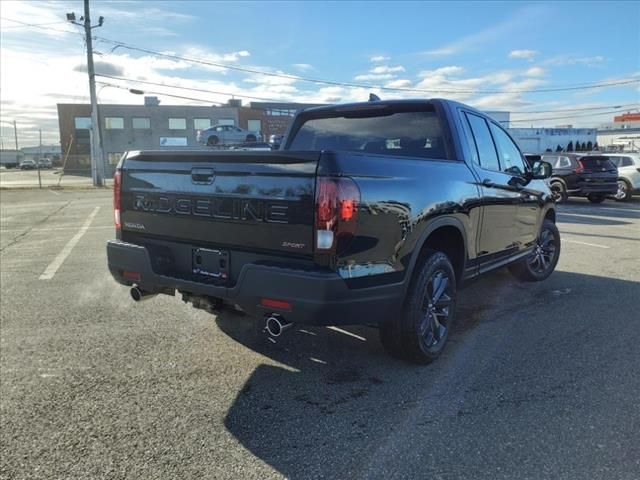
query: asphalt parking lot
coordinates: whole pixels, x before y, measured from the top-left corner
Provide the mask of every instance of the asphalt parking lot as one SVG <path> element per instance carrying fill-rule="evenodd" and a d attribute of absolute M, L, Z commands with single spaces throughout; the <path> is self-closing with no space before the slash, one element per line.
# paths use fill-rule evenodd
<path fill-rule="evenodd" d="M 1 325 L 0 354 L 1 478 L 206 478 L 225 479 L 308 478 L 640 479 L 640 199 L 624 204 L 608 201 L 598 206 L 578 199 L 561 206 L 558 221 L 564 244 L 558 269 L 545 283 L 519 284 L 505 270 L 492 274 L 461 291 L 457 327 L 444 356 L 428 367 L 411 366 L 386 357 L 373 328 L 298 328 L 274 346 L 260 335 L 251 320 L 229 314 L 217 318 L 167 296 L 134 305 L 126 288 L 116 284 L 107 273 L 104 242 L 113 236 L 110 191 L 2 191 L 0 195 Z"/>

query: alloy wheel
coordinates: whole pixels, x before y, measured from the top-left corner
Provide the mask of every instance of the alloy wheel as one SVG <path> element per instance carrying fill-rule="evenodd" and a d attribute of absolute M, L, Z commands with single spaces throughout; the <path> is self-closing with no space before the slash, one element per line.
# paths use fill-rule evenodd
<path fill-rule="evenodd" d="M 442 270 L 437 270 L 429 279 L 427 283 L 425 295 L 421 311 L 423 314 L 419 327 L 419 332 L 425 347 L 431 349 L 437 347 L 439 343 L 443 341 L 447 335 L 449 327 L 450 307 L 452 299 L 451 281 L 447 273 Z"/>
<path fill-rule="evenodd" d="M 613 197 L 617 200 L 622 200 L 626 198 L 628 194 L 628 186 L 626 182 L 620 179 L 617 183 L 618 188 L 617 193 Z"/>
<path fill-rule="evenodd" d="M 556 242 L 553 233 L 548 229 L 543 229 L 539 237 L 536 246 L 532 254 L 528 260 L 528 264 L 533 271 L 540 274 L 545 272 L 553 265 L 553 261 L 557 250 Z"/>

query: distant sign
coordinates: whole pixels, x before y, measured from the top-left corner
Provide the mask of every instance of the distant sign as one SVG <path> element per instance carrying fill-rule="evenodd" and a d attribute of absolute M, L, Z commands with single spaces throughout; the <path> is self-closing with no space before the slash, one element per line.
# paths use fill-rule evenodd
<path fill-rule="evenodd" d="M 181 146 L 186 146 L 188 145 L 187 141 L 187 137 L 160 137 L 160 146 L 166 147 Z"/>

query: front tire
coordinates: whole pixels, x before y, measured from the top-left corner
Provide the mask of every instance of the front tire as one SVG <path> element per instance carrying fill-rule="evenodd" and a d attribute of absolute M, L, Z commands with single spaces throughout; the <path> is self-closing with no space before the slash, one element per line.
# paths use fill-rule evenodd
<path fill-rule="evenodd" d="M 560 235 L 557 226 L 551 220 L 545 219 L 541 228 L 534 251 L 527 257 L 509 266 L 510 272 L 517 278 L 522 281 L 543 281 L 553 273 L 559 259 L 561 243 Z"/>
<path fill-rule="evenodd" d="M 427 364 L 435 360 L 442 353 L 448 338 L 454 317 L 457 294 L 455 274 L 449 258 L 443 252 L 427 251 L 416 271 L 405 300 L 403 310 L 400 316 L 390 320 L 381 326 L 380 332 L 381 342 L 385 349 L 393 356 L 416 364 Z"/>
<path fill-rule="evenodd" d="M 246 136 L 246 142 L 256 142 L 256 140 L 257 140 L 255 135 L 250 134 Z"/>
<path fill-rule="evenodd" d="M 214 135 L 215 136 L 210 136 L 207 140 L 207 145 L 210 146 L 214 146 L 218 144 L 219 143 L 219 139 L 218 137 Z"/>
<path fill-rule="evenodd" d="M 606 195 L 598 194 L 589 194 L 587 197 L 590 202 L 593 203 L 597 204 L 602 203 L 606 199 Z"/>
<path fill-rule="evenodd" d="M 616 201 L 621 201 L 625 202 L 631 200 L 632 196 L 632 190 L 631 186 L 627 181 L 623 179 L 619 179 L 617 183 L 618 185 L 618 190 L 614 197 Z"/>
<path fill-rule="evenodd" d="M 568 195 L 565 186 L 562 182 L 557 181 L 550 184 L 550 188 L 552 197 L 555 203 L 562 203 L 567 201 Z"/>

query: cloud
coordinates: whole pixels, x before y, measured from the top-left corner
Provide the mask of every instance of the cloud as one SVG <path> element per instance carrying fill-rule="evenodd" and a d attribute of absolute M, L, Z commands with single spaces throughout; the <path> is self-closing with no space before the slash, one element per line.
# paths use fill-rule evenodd
<path fill-rule="evenodd" d="M 293 66 L 293 67 L 299 70 L 304 72 L 305 71 L 311 70 L 314 68 L 311 64 L 303 63 L 296 63 L 291 65 Z"/>
<path fill-rule="evenodd" d="M 453 75 L 461 73 L 464 71 L 464 68 L 459 66 L 452 65 L 450 66 L 446 66 L 437 68 L 433 70 L 426 70 L 419 72 L 418 77 L 438 76 Z"/>
<path fill-rule="evenodd" d="M 582 56 L 562 55 L 560 56 L 552 57 L 543 62 L 544 64 L 549 65 L 563 66 L 572 65 L 598 66 L 607 61 L 606 57 L 601 55 L 591 56 Z"/>
<path fill-rule="evenodd" d="M 543 68 L 539 67 L 531 67 L 525 71 L 523 75 L 526 76 L 533 77 L 537 77 L 545 75 L 546 72 Z"/>
<path fill-rule="evenodd" d="M 383 74 L 399 72 L 404 72 L 405 68 L 402 66 L 393 66 L 395 67 L 388 66 L 384 66 L 380 65 L 382 66 L 377 66 L 368 71 L 370 72 L 368 73 L 377 74 Z"/>
<path fill-rule="evenodd" d="M 381 55 L 376 55 L 378 56 L 372 56 L 370 59 L 371 62 L 376 63 L 386 62 L 386 61 L 390 60 L 390 57 Z"/>
<path fill-rule="evenodd" d="M 398 79 L 389 82 L 385 85 L 386 87 L 395 88 L 401 88 L 410 87 L 412 83 L 410 80 L 406 79 Z"/>
<path fill-rule="evenodd" d="M 358 75 L 354 77 L 354 80 L 359 81 L 372 81 L 389 80 L 395 78 L 395 75 L 388 73 L 384 73 L 382 74 L 364 74 Z"/>
<path fill-rule="evenodd" d="M 508 54 L 509 58 L 521 59 L 525 59 L 529 60 L 534 58 L 535 56 L 539 55 L 540 52 L 535 50 L 522 49 L 520 50 L 513 50 Z"/>
<path fill-rule="evenodd" d="M 118 65 L 109 62 L 103 61 L 94 61 L 94 69 L 96 74 L 115 76 L 124 76 L 124 68 Z M 73 71 L 87 73 L 87 66 L 84 64 L 80 64 L 73 67 Z"/>
<path fill-rule="evenodd" d="M 548 7 L 541 5 L 530 5 L 518 10 L 510 17 L 483 30 L 460 38 L 448 44 L 421 52 L 422 55 L 431 56 L 446 56 L 455 54 L 465 51 L 469 51 L 476 50 L 483 45 L 496 42 L 506 37 L 510 37 L 514 34 L 521 35 L 527 28 L 547 11 Z"/>

